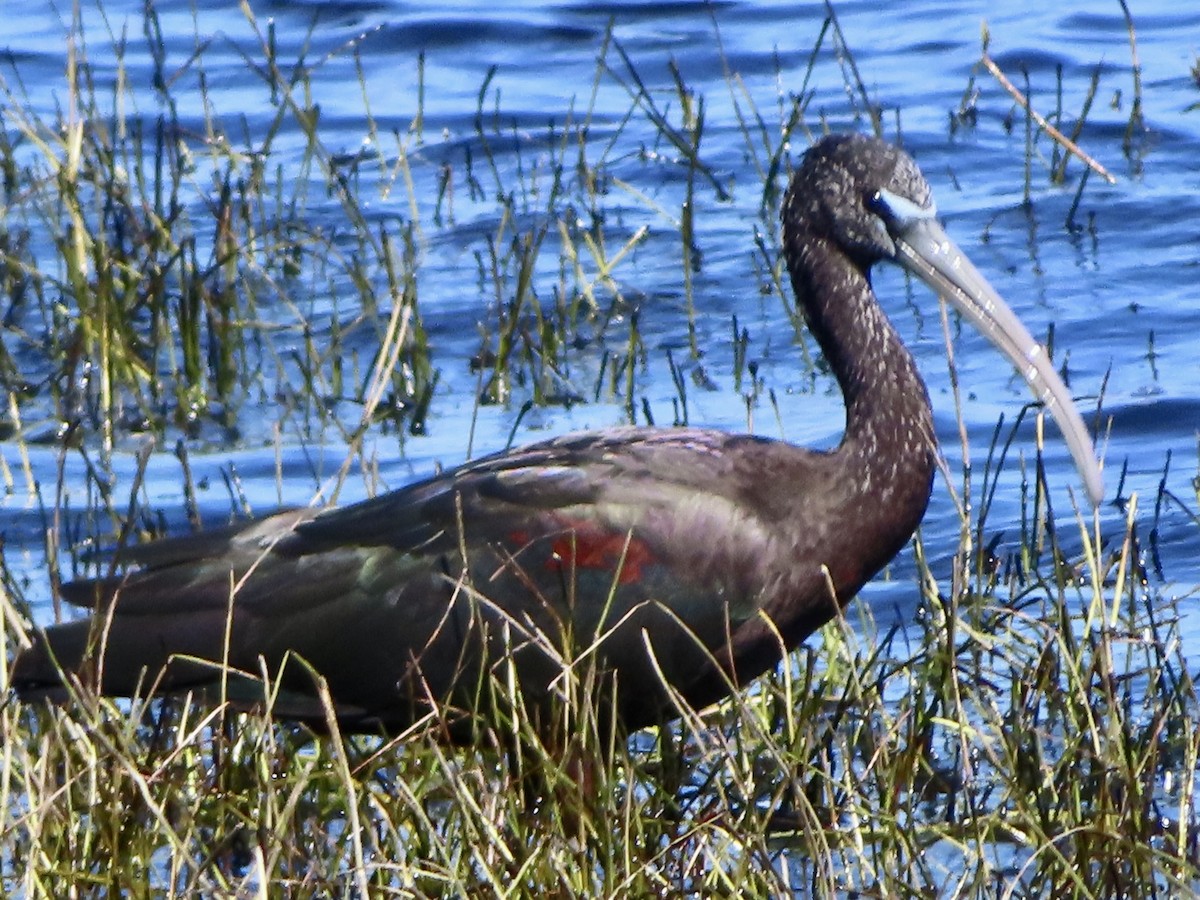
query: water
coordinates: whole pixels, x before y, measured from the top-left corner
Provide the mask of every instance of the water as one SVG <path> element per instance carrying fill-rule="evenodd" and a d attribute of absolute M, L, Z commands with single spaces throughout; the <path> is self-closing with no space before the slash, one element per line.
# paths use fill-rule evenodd
<path fill-rule="evenodd" d="M 1134 88 L 1126 24 L 1117 3 L 985 3 L 920 1 L 883 13 L 875 2 L 839 2 L 836 13 L 872 102 L 880 105 L 889 135 L 899 130 L 933 184 L 948 230 L 1038 336 L 1054 327 L 1055 353 L 1089 412 L 1102 388 L 1112 431 L 1104 443 L 1109 498 L 1134 494 L 1152 504 L 1171 456 L 1165 487 L 1186 505 L 1164 502 L 1157 525 L 1157 588 L 1168 594 L 1194 594 L 1200 584 L 1200 530 L 1194 525 L 1200 397 L 1195 222 L 1200 221 L 1199 91 L 1190 74 L 1200 14 L 1162 0 L 1135 8 L 1146 128 L 1122 151 Z M 280 59 L 309 62 L 325 142 L 351 156 L 367 141 L 359 69 L 380 129 L 406 132 L 417 110 L 418 54 L 424 52 L 426 157 L 458 160 L 472 138 L 480 87 L 491 78 L 484 108 L 512 124 L 512 146 L 497 148 L 501 162 L 536 166 L 548 121 L 587 110 L 608 23 L 647 86 L 661 100 L 671 91 L 670 61 L 705 105 L 704 161 L 734 196 L 724 203 L 711 188 L 698 193 L 696 243 L 704 255 L 695 282 L 704 370 L 716 390 L 689 390 L 690 422 L 744 430 L 746 406 L 733 384 L 730 314 L 750 331 L 749 354 L 779 400 L 784 437 L 804 445 L 831 446 L 840 432 L 843 410 L 831 379 L 806 370 L 779 297 L 761 294 L 753 244 L 758 181 L 737 122 L 749 96 L 776 126 L 781 92 L 798 91 L 826 13 L 823 4 L 584 3 L 493 5 L 467 2 L 427 5 L 383 1 L 352 4 L 273 3 L 256 6 L 260 32 L 272 21 Z M 453 224 L 425 226 L 421 305 L 441 374 L 426 437 L 375 437 L 385 482 L 391 486 L 466 458 L 469 421 L 476 414 L 473 454 L 504 447 L 515 425 L 517 441 L 624 421 L 621 405 L 607 402 L 541 407 L 518 422 L 519 402 L 476 410 L 469 358 L 480 349 L 476 323 L 495 314 L 473 258 L 495 225 L 495 208 L 462 193 Z M 245 59 L 262 60 L 254 29 L 237 10 L 212 11 L 181 0 L 156 4 L 170 71 L 185 72 L 199 35 L 209 39 L 202 56 L 212 105 L 234 136 L 262 134 L 275 110 Z M 1027 70 L 1038 109 L 1053 111 L 1058 67 L 1069 128 L 1098 68 L 1100 86 L 1080 142 L 1118 179 L 1113 186 L 1091 176 L 1077 213 L 1082 232 L 1063 227 L 1078 187 L 1079 163 L 1064 186 L 1049 186 L 1041 160 L 1034 164 L 1031 205 L 1022 205 L 1023 118 L 994 79 L 976 68 L 985 17 L 995 59 L 1023 90 Z M 619 275 L 623 290 L 639 299 L 650 364 L 638 387 L 659 422 L 670 422 L 675 392 L 663 349 L 689 369 L 680 248 L 670 229 L 655 228 Z M 281 468 L 290 479 L 277 489 L 275 451 L 250 415 L 237 442 L 198 442 L 191 464 L 215 485 L 200 501 L 211 515 L 228 507 L 219 474 L 233 466 L 255 508 L 307 501 L 317 480 L 341 462 L 341 446 L 317 450 L 285 431 Z M 47 117 L 64 101 L 67 27 L 52 9 L 32 4 L 7 12 L 0 34 L 0 72 L 7 81 L 18 71 L 30 105 Z M 876 286 L 926 376 L 951 471 L 961 465 L 956 422 L 937 305 L 893 271 L 880 271 Z M 980 337 L 963 331 L 954 346 L 976 466 L 999 416 L 1012 420 L 1026 401 L 1025 389 Z M 116 77 L 112 35 L 126 35 L 126 70 L 148 85 L 152 64 L 142 37 L 141 2 L 111 2 L 84 8 L 87 59 L 102 77 Z M 38 584 L 44 565 L 41 513 L 22 492 L 0 498 L 0 523 L 10 564 Z M 826 49 L 812 73 L 808 124 L 864 129 L 864 100 L 845 89 L 840 62 Z M 682 173 L 668 147 L 655 157 L 620 161 L 613 170 L 677 215 Z M 629 107 L 628 73 L 616 66 L 596 83 L 593 140 L 616 133 Z M 937 571 L 944 572 L 957 541 L 958 520 L 946 490 L 939 486 L 923 531 Z M 166 452 L 153 456 L 144 487 L 151 502 L 177 518 L 182 504 L 178 463 Z M 882 617 L 912 614 L 911 564 L 902 557 L 895 578 L 865 591 Z M 580 347 L 569 378 L 572 391 L 589 400 L 603 350 L 623 339 L 619 328 Z M 1060 511 L 1068 508 L 1067 486 L 1082 496 L 1064 448 L 1052 441 L 1047 462 Z M 1005 473 L 991 521 L 998 531 L 1018 517 L 1019 472 Z M 196 91 L 179 89 L 181 119 L 199 136 L 206 132 L 205 110 Z M 301 138 L 285 132 L 273 148 L 272 162 L 286 167 L 301 159 Z M 34 448 L 33 470 L 45 486 L 57 481 L 57 452 Z M 407 201 L 399 190 L 371 201 L 374 215 L 405 216 Z M 951 130 L 951 114 L 972 96 L 978 124 Z M 1111 503 L 1101 510 L 1105 528 L 1116 534 L 1125 514 Z M 779 433 L 766 405 L 756 410 L 756 431 Z M 135 114 L 149 121 L 158 111 L 147 86 Z M 1185 610 L 1184 640 L 1200 638 L 1200 616 Z M 127 445 L 113 467 L 127 479 L 135 464 Z M 731 95 L 725 67 L 737 73 L 746 95 Z M 82 462 L 70 457 L 66 484 L 82 479 Z M 417 189 L 430 207 L 435 184 L 427 179 Z M 0 446 L 8 466 L 19 465 L 12 444 Z M 1016 445 L 1029 451 L 1033 428 L 1025 427 Z M 1018 542 L 1015 525 L 999 550 Z"/>
<path fill-rule="evenodd" d="M 1200 530 L 1194 522 L 1200 406 L 1200 304 L 1195 302 L 1200 202 L 1200 91 L 1191 78 L 1200 13 L 1166 1 L 1134 4 L 1147 130 L 1123 151 L 1133 87 L 1126 25 L 1116 2 L 910 2 L 886 11 L 866 1 L 836 3 L 840 23 L 872 102 L 882 105 L 889 135 L 898 127 L 932 183 L 948 230 L 1037 336 L 1054 327 L 1056 355 L 1089 417 L 1101 388 L 1112 431 L 1103 443 L 1109 499 L 1136 493 L 1152 508 L 1170 456 L 1165 487 L 1185 505 L 1165 502 L 1153 522 L 1157 543 L 1150 588 L 1183 597 L 1200 593 Z M 474 137 L 479 90 L 495 66 L 485 107 L 516 123 L 512 146 L 497 149 L 500 164 L 536 166 L 548 121 L 591 106 L 595 61 L 609 25 L 650 90 L 666 103 L 674 60 L 688 86 L 704 98 L 707 127 L 701 156 L 733 197 L 725 203 L 710 188 L 698 192 L 696 242 L 704 258 L 694 277 L 704 369 L 716 390 L 689 385 L 689 420 L 733 430 L 746 428 L 746 407 L 734 384 L 729 315 L 750 331 L 749 355 L 779 400 L 783 435 L 801 445 L 832 446 L 841 431 L 842 406 L 831 378 L 808 370 L 779 297 L 762 293 L 754 256 L 758 179 L 747 153 L 723 67 L 736 73 L 770 125 L 778 125 L 780 91 L 798 91 L 826 13 L 823 4 L 622 3 L 497 4 L 305 3 L 257 4 L 260 30 L 273 20 L 279 59 L 309 61 L 325 142 L 350 157 L 367 141 L 359 67 L 380 129 L 406 133 L 417 110 L 418 53 L 425 51 L 425 159 L 460 161 Z M 620 326 L 588 342 L 571 355 L 570 387 L 589 402 L 538 408 L 518 421 L 519 396 L 510 405 L 475 408 L 477 381 L 466 362 L 479 350 L 477 323 L 495 319 L 494 300 L 476 276 L 475 254 L 496 226 L 496 205 L 458 194 L 454 221 L 436 228 L 430 220 L 436 165 L 428 165 L 417 187 L 425 208 L 421 308 L 441 374 L 426 435 L 399 440 L 383 432 L 370 436 L 385 485 L 394 486 L 467 457 L 470 420 L 475 416 L 473 455 L 504 447 L 515 426 L 518 442 L 626 420 L 620 403 L 590 401 L 603 350 L 620 348 Z M 297 422 L 287 423 L 279 461 L 272 443 L 270 403 L 258 414 L 248 408 L 233 443 L 207 431 L 190 451 L 205 516 L 218 519 L 230 507 L 221 474 L 233 470 L 254 509 L 309 501 L 315 486 L 341 463 L 345 448 L 335 440 L 306 441 Z M 274 113 L 262 83 L 247 71 L 246 58 L 262 60 L 253 28 L 236 10 L 195 10 L 192 0 L 156 4 L 172 71 L 182 71 L 180 117 L 197 137 L 206 132 L 205 108 L 186 84 L 197 33 L 209 39 L 202 59 L 213 106 L 234 137 L 263 134 Z M 1077 214 L 1084 231 L 1065 229 L 1081 166 L 1062 187 L 1049 186 L 1040 160 L 1034 164 L 1031 205 L 1022 205 L 1023 118 L 990 76 L 976 70 L 984 17 L 996 60 L 1023 90 L 1025 67 L 1040 111 L 1054 110 L 1055 70 L 1062 67 L 1064 110 L 1079 111 L 1097 67 L 1101 81 L 1080 143 L 1117 177 L 1113 186 L 1091 176 Z M 653 220 L 650 237 L 619 272 L 623 291 L 638 300 L 649 362 L 638 388 L 659 422 L 671 422 L 674 395 L 665 349 L 690 372 L 678 234 Z M 66 26 L 48 6 L 30 4 L 7 10 L 0 32 L 0 77 L 11 80 L 15 69 L 32 106 L 48 117 L 65 101 Z M 891 269 L 881 266 L 875 285 L 927 379 L 950 471 L 959 471 L 961 454 L 937 304 Z M 1027 400 L 1024 386 L 981 338 L 968 330 L 956 335 L 958 375 L 977 469 L 999 415 L 1011 422 Z M 51 619 L 40 509 L 23 491 L 0 496 L 0 527 L 9 567 L 28 579 L 38 614 Z M 146 85 L 153 66 L 142 39 L 141 2 L 107 0 L 104 17 L 85 3 L 87 57 L 101 77 L 116 77 L 111 33 L 127 33 L 125 67 Z M 839 60 L 826 51 L 812 73 L 809 123 L 865 130 L 863 99 L 846 91 Z M 648 159 L 622 159 L 613 169 L 676 215 L 683 173 L 667 147 Z M 913 563 L 907 550 L 892 572 L 863 591 L 881 622 L 914 615 Z M 947 491 L 940 482 L 922 532 L 935 571 L 946 580 L 960 525 Z M 171 442 L 149 460 L 144 495 L 181 529 L 184 499 Z M 593 111 L 593 141 L 616 134 L 630 103 L 619 69 L 599 79 Z M 990 519 L 1001 554 L 1018 546 L 1020 473 L 1009 467 Z M 1060 516 L 1080 489 L 1064 447 L 1052 439 L 1046 461 Z M 32 469 L 44 487 L 58 482 L 59 452 L 51 445 L 31 447 Z M 69 453 L 64 477 L 75 511 L 85 507 L 83 459 Z M 303 152 L 301 136 L 285 131 L 273 147 L 273 163 L 296 168 Z M 119 492 L 128 492 L 136 464 L 130 440 L 113 457 Z M 373 216 L 406 216 L 408 202 L 400 190 L 372 199 Z M 950 114 L 975 93 L 976 126 L 951 129 Z M 1183 645 L 1200 641 L 1200 615 L 1183 602 Z M 1110 503 L 1100 511 L 1106 534 L 1120 534 L 1124 512 Z M 339 210 L 333 202 L 313 212 L 315 226 L 337 229 Z M 159 111 L 148 87 L 138 91 L 138 116 L 149 122 Z M 756 431 L 780 433 L 766 404 L 755 410 Z M 644 208 L 630 200 L 628 232 L 646 219 Z M 1033 428 L 1025 426 L 1014 446 L 1031 453 Z M 7 466 L 20 466 L 15 444 L 0 444 Z M 541 296 L 552 293 L 553 273 L 542 273 Z M 351 482 L 342 499 L 363 495 L 365 487 Z"/>

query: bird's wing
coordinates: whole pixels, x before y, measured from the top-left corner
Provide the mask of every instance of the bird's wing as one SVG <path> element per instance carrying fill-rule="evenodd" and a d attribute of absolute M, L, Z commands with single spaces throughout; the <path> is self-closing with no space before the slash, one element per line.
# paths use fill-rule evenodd
<path fill-rule="evenodd" d="M 120 614 L 159 613 L 171 608 L 226 609 L 233 593 L 240 608 L 265 612 L 279 604 L 284 611 L 318 603 L 361 586 L 363 574 L 386 556 L 390 578 L 403 579 L 406 565 L 414 571 L 429 568 L 433 560 L 457 557 L 460 551 L 490 544 L 521 545 L 555 530 L 594 526 L 615 541 L 642 522 L 674 523 L 673 511 L 717 527 L 737 510 L 729 491 L 730 442 L 756 440 L 691 429 L 617 429 L 563 437 L 485 458 L 366 501 L 323 511 L 291 510 L 201 534 L 171 538 L 128 548 L 121 553 L 122 572 L 112 576 L 64 584 L 63 597 L 75 605 L 101 607 L 120 593 Z"/>
<path fill-rule="evenodd" d="M 388 546 L 409 553 L 450 552 L 460 544 L 460 524 L 468 538 L 485 538 L 517 528 L 522 520 L 542 513 L 571 509 L 582 514 L 590 508 L 595 515 L 622 506 L 664 506 L 676 501 L 680 492 L 692 495 L 699 489 L 718 497 L 729 488 L 729 444 L 749 439 L 706 430 L 626 428 L 572 435 L 483 458 L 433 478 L 354 505 L 328 510 L 297 527 L 301 545 L 311 550 L 333 545 Z"/>

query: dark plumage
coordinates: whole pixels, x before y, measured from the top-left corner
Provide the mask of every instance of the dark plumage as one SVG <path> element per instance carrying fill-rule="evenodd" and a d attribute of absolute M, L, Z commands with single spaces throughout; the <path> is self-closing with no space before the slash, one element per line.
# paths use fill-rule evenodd
<path fill-rule="evenodd" d="M 784 250 L 798 301 L 846 396 L 847 424 L 843 442 L 832 452 L 813 452 L 766 439 L 695 429 L 626 428 L 568 436 L 486 458 L 366 502 L 324 512 L 288 511 L 213 533 L 155 542 L 124 553 L 126 575 L 65 586 L 67 600 L 99 611 L 89 619 L 49 627 L 15 662 L 11 682 L 23 696 L 63 698 L 61 667 L 109 695 L 210 688 L 220 682 L 220 662 L 245 675 L 227 678 L 228 696 L 243 704 L 262 700 L 258 674 L 283 675 L 276 716 L 322 723 L 311 669 L 325 676 L 343 728 L 396 731 L 428 712 L 430 699 L 472 709 L 489 672 L 510 661 L 533 708 L 560 689 L 561 659 L 585 655 L 610 675 L 600 689 L 625 728 L 634 729 L 670 716 L 674 708 L 664 682 L 694 706 L 705 705 L 761 673 L 836 613 L 909 540 L 928 504 L 937 451 L 924 383 L 870 290 L 869 267 L 881 259 L 898 261 L 952 301 L 1007 354 L 1060 421 L 1095 502 L 1102 490 L 1088 435 L 1045 355 L 936 224 L 928 186 L 909 156 L 883 142 L 858 136 L 825 138 L 810 150 L 791 181 L 783 209 Z"/>

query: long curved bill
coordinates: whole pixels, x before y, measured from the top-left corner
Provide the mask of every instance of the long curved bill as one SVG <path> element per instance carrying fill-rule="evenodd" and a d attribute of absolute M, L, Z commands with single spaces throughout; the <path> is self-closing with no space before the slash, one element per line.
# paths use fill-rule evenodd
<path fill-rule="evenodd" d="M 1102 474 L 1089 433 L 1067 389 L 1048 359 L 1043 347 L 1034 339 L 1016 316 L 936 221 L 931 209 L 927 215 L 910 219 L 895 238 L 897 261 L 937 293 L 945 298 L 1006 356 L 1028 384 L 1034 394 L 1052 414 L 1066 441 L 1093 505 L 1100 505 L 1104 492 Z"/>

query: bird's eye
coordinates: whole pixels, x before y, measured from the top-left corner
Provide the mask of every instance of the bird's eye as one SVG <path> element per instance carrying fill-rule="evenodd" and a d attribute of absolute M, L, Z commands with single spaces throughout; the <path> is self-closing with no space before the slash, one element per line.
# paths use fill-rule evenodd
<path fill-rule="evenodd" d="M 865 198 L 865 206 L 867 211 L 882 221 L 885 228 L 891 228 L 898 220 L 897 210 L 894 201 L 896 196 L 885 190 L 881 189 L 867 192 Z"/>

